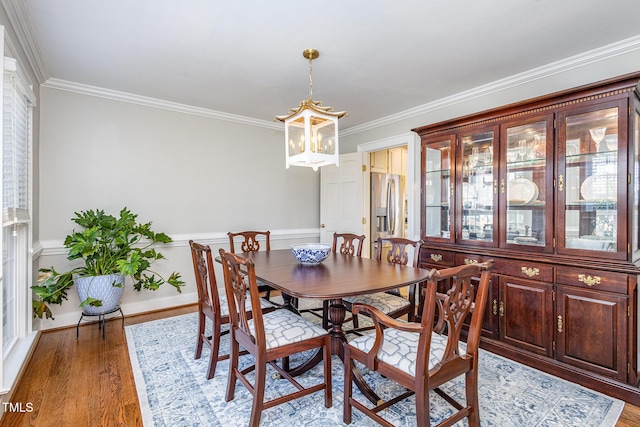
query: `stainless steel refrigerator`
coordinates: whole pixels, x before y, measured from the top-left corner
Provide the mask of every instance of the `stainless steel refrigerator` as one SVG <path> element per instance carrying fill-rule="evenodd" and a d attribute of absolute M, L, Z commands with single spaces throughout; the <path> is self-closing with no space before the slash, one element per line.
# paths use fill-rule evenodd
<path fill-rule="evenodd" d="M 397 174 L 389 174 L 373 172 L 371 176 L 371 257 L 375 257 L 376 240 L 380 237 L 406 237 L 406 217 L 407 209 L 406 186 L 405 177 Z"/>

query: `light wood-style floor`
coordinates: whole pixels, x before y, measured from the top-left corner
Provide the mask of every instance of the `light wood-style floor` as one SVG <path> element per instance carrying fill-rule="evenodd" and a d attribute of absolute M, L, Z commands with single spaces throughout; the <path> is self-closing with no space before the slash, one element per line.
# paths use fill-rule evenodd
<path fill-rule="evenodd" d="M 11 400 L 12 403 L 33 404 L 33 411 L 21 413 L 15 412 L 5 413 L 0 423 L 0 427 L 35 426 L 39 427 L 98 426 L 110 427 L 115 426 L 137 427 L 143 426 L 124 331 L 119 320 L 111 320 L 106 325 L 106 340 L 102 340 L 97 324 L 86 324 L 80 328 L 80 336 L 77 341 L 75 327 L 43 332 L 32 357 Z M 125 318 L 127 325 L 188 313 L 196 310 L 196 305 L 179 308 Z M 616 427 L 634 427 L 640 425 L 640 408 L 626 404 Z"/>

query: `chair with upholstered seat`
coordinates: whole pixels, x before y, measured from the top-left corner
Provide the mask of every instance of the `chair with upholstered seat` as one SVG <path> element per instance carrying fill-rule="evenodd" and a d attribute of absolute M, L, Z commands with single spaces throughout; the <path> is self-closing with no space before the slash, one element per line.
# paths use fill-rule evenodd
<path fill-rule="evenodd" d="M 225 281 L 225 288 L 230 314 L 231 342 L 231 352 L 226 397 L 227 402 L 234 398 L 237 378 L 249 391 L 253 397 L 250 426 L 258 426 L 263 410 L 318 391 L 324 391 L 324 404 L 327 408 L 332 406 L 330 336 L 327 331 L 289 310 L 277 310 L 263 315 L 259 309 L 260 299 L 256 279 L 255 267 L 251 259 L 238 256 L 220 249 Z M 323 353 L 324 374 L 322 383 L 304 387 L 290 375 L 288 371 L 277 365 L 276 361 L 298 353 L 319 348 Z M 282 377 L 290 381 L 298 390 L 292 393 L 264 402 L 267 364 L 274 368 Z M 240 346 L 255 357 L 255 364 L 243 369 L 239 369 L 238 360 Z M 250 320 L 246 311 L 246 299 L 250 299 L 254 317 Z M 251 372 L 255 372 L 253 385 L 245 375 Z"/>
<path fill-rule="evenodd" d="M 351 307 L 356 303 L 367 304 L 375 307 L 391 317 L 396 318 L 406 315 L 409 322 L 414 320 L 416 303 L 415 305 L 416 288 L 415 284 L 408 287 L 406 297 L 402 295 L 399 289 L 390 290 L 390 291 L 344 298 L 344 302 L 347 310 L 351 311 Z M 381 261 L 386 260 L 388 263 L 400 265 L 407 265 L 409 260 L 409 248 L 413 248 L 413 259 L 412 266 L 417 268 L 422 241 L 416 241 L 403 238 L 379 238 L 376 242 L 376 260 Z M 355 331 L 362 330 L 359 326 L 358 316 L 354 314 L 352 319 Z"/>
<path fill-rule="evenodd" d="M 229 331 L 222 332 L 221 325 L 229 323 L 229 312 L 225 294 L 220 295 L 217 286 L 213 264 L 212 253 L 210 247 L 206 245 L 202 245 L 190 240 L 190 245 L 198 295 L 198 333 L 194 359 L 199 359 L 205 344 L 211 349 L 207 374 L 207 379 L 211 379 L 215 375 L 216 365 L 219 360 L 225 360 L 229 358 L 229 354 L 219 355 L 220 337 Z M 274 306 L 265 300 L 261 298 L 261 308 L 266 311 L 275 310 Z M 212 332 L 211 336 L 205 333 L 207 318 L 212 321 Z"/>
<path fill-rule="evenodd" d="M 406 322 L 387 316 L 374 307 L 358 304 L 353 306 L 353 313 L 367 313 L 374 322 L 375 334 L 360 336 L 352 340 L 345 348 L 344 423 L 351 424 L 353 406 L 381 425 L 392 426 L 378 413 L 414 394 L 416 402 L 417 426 L 430 426 L 429 403 L 429 391 L 433 390 L 458 410 L 437 426 L 450 426 L 467 417 L 470 427 L 480 427 L 478 400 L 478 367 L 479 343 L 490 278 L 491 261 L 484 264 L 472 264 L 431 271 L 430 277 L 425 288 L 425 299 L 421 323 Z M 388 379 L 396 382 L 409 391 L 380 403 L 372 408 L 356 400 L 352 394 L 353 372 L 355 360 Z M 462 375 L 465 377 L 465 403 L 461 404 L 438 387 Z M 465 319 L 472 312 L 468 328 L 466 344 L 459 342 Z M 446 294 L 437 294 L 437 288 L 439 281 L 448 287 Z"/>
<path fill-rule="evenodd" d="M 270 231 L 243 231 L 239 232 L 228 232 L 230 252 L 232 253 L 236 253 L 236 245 L 240 244 L 240 250 L 244 253 L 256 252 L 262 249 L 268 251 L 270 250 Z M 258 280 L 258 287 L 261 292 L 265 293 L 265 298 L 270 301 L 272 287 Z M 263 246 L 261 243 L 262 240 Z"/>

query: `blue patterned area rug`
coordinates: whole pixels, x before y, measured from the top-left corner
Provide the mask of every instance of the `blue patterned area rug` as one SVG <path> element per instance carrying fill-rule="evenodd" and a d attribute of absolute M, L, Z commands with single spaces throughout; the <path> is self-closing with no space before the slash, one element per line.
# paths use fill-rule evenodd
<path fill-rule="evenodd" d="M 205 346 L 201 359 L 194 360 L 197 325 L 196 313 L 127 326 L 126 331 L 128 346 L 141 408 L 144 425 L 157 427 L 206 426 L 240 427 L 248 424 L 252 398 L 242 384 L 238 381 L 234 400 L 228 403 L 224 401 L 227 379 L 228 361 L 219 361 L 214 379 L 206 380 L 209 351 Z M 482 426 L 516 427 L 533 426 L 580 426 L 614 426 L 623 408 L 623 402 L 487 352 L 483 350 L 480 361 L 479 388 Z M 262 411 L 261 426 L 312 426 L 325 427 L 342 425 L 343 395 L 343 364 L 335 355 L 332 361 L 333 383 L 333 408 L 324 408 L 322 393 L 317 393 Z M 385 418 L 398 426 L 415 426 L 414 400 L 411 398 L 383 412 Z M 364 372 L 367 382 L 383 397 L 399 392 L 398 386 L 374 373 Z M 431 393 L 430 404 L 431 423 L 436 424 L 452 412 L 450 408 L 436 393 Z M 266 398 L 270 398 L 290 392 L 292 388 L 286 380 L 274 380 L 267 374 Z M 304 384 L 316 384 L 322 376 L 322 364 L 297 379 Z M 464 401 L 463 381 L 461 377 L 446 386 L 446 391 Z M 354 409 L 352 426 L 375 426 L 375 423 Z M 228 348 L 228 334 L 221 344 L 221 350 L 226 352 Z M 251 356 L 242 356 L 241 365 L 251 364 Z M 466 419 L 456 425 L 468 425 Z"/>

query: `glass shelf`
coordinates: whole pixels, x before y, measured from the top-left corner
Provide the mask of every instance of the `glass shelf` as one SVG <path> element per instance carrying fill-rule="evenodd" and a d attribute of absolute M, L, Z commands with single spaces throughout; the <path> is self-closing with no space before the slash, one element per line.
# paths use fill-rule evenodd
<path fill-rule="evenodd" d="M 423 195 L 424 215 L 422 219 L 424 225 L 425 237 L 440 239 L 451 239 L 450 229 L 452 222 L 451 213 L 449 207 L 452 201 L 453 181 L 451 166 L 453 162 L 453 141 L 452 137 L 447 137 L 423 146 L 423 164 L 424 168 L 423 179 Z"/>
<path fill-rule="evenodd" d="M 506 131 L 506 159 L 503 186 L 506 199 L 504 203 L 506 207 L 506 244 L 519 246 L 546 247 L 545 235 L 547 211 L 546 188 L 548 176 L 547 169 L 547 119 L 508 127 Z"/>
<path fill-rule="evenodd" d="M 558 191 L 564 216 L 562 243 L 559 250 L 581 250 L 607 252 L 617 252 L 618 206 L 619 163 L 618 128 L 618 107 L 613 107 L 589 111 L 580 114 L 568 115 L 564 118 L 564 135 L 560 135 L 560 144 L 565 154 L 564 163 L 561 167 Z"/>

